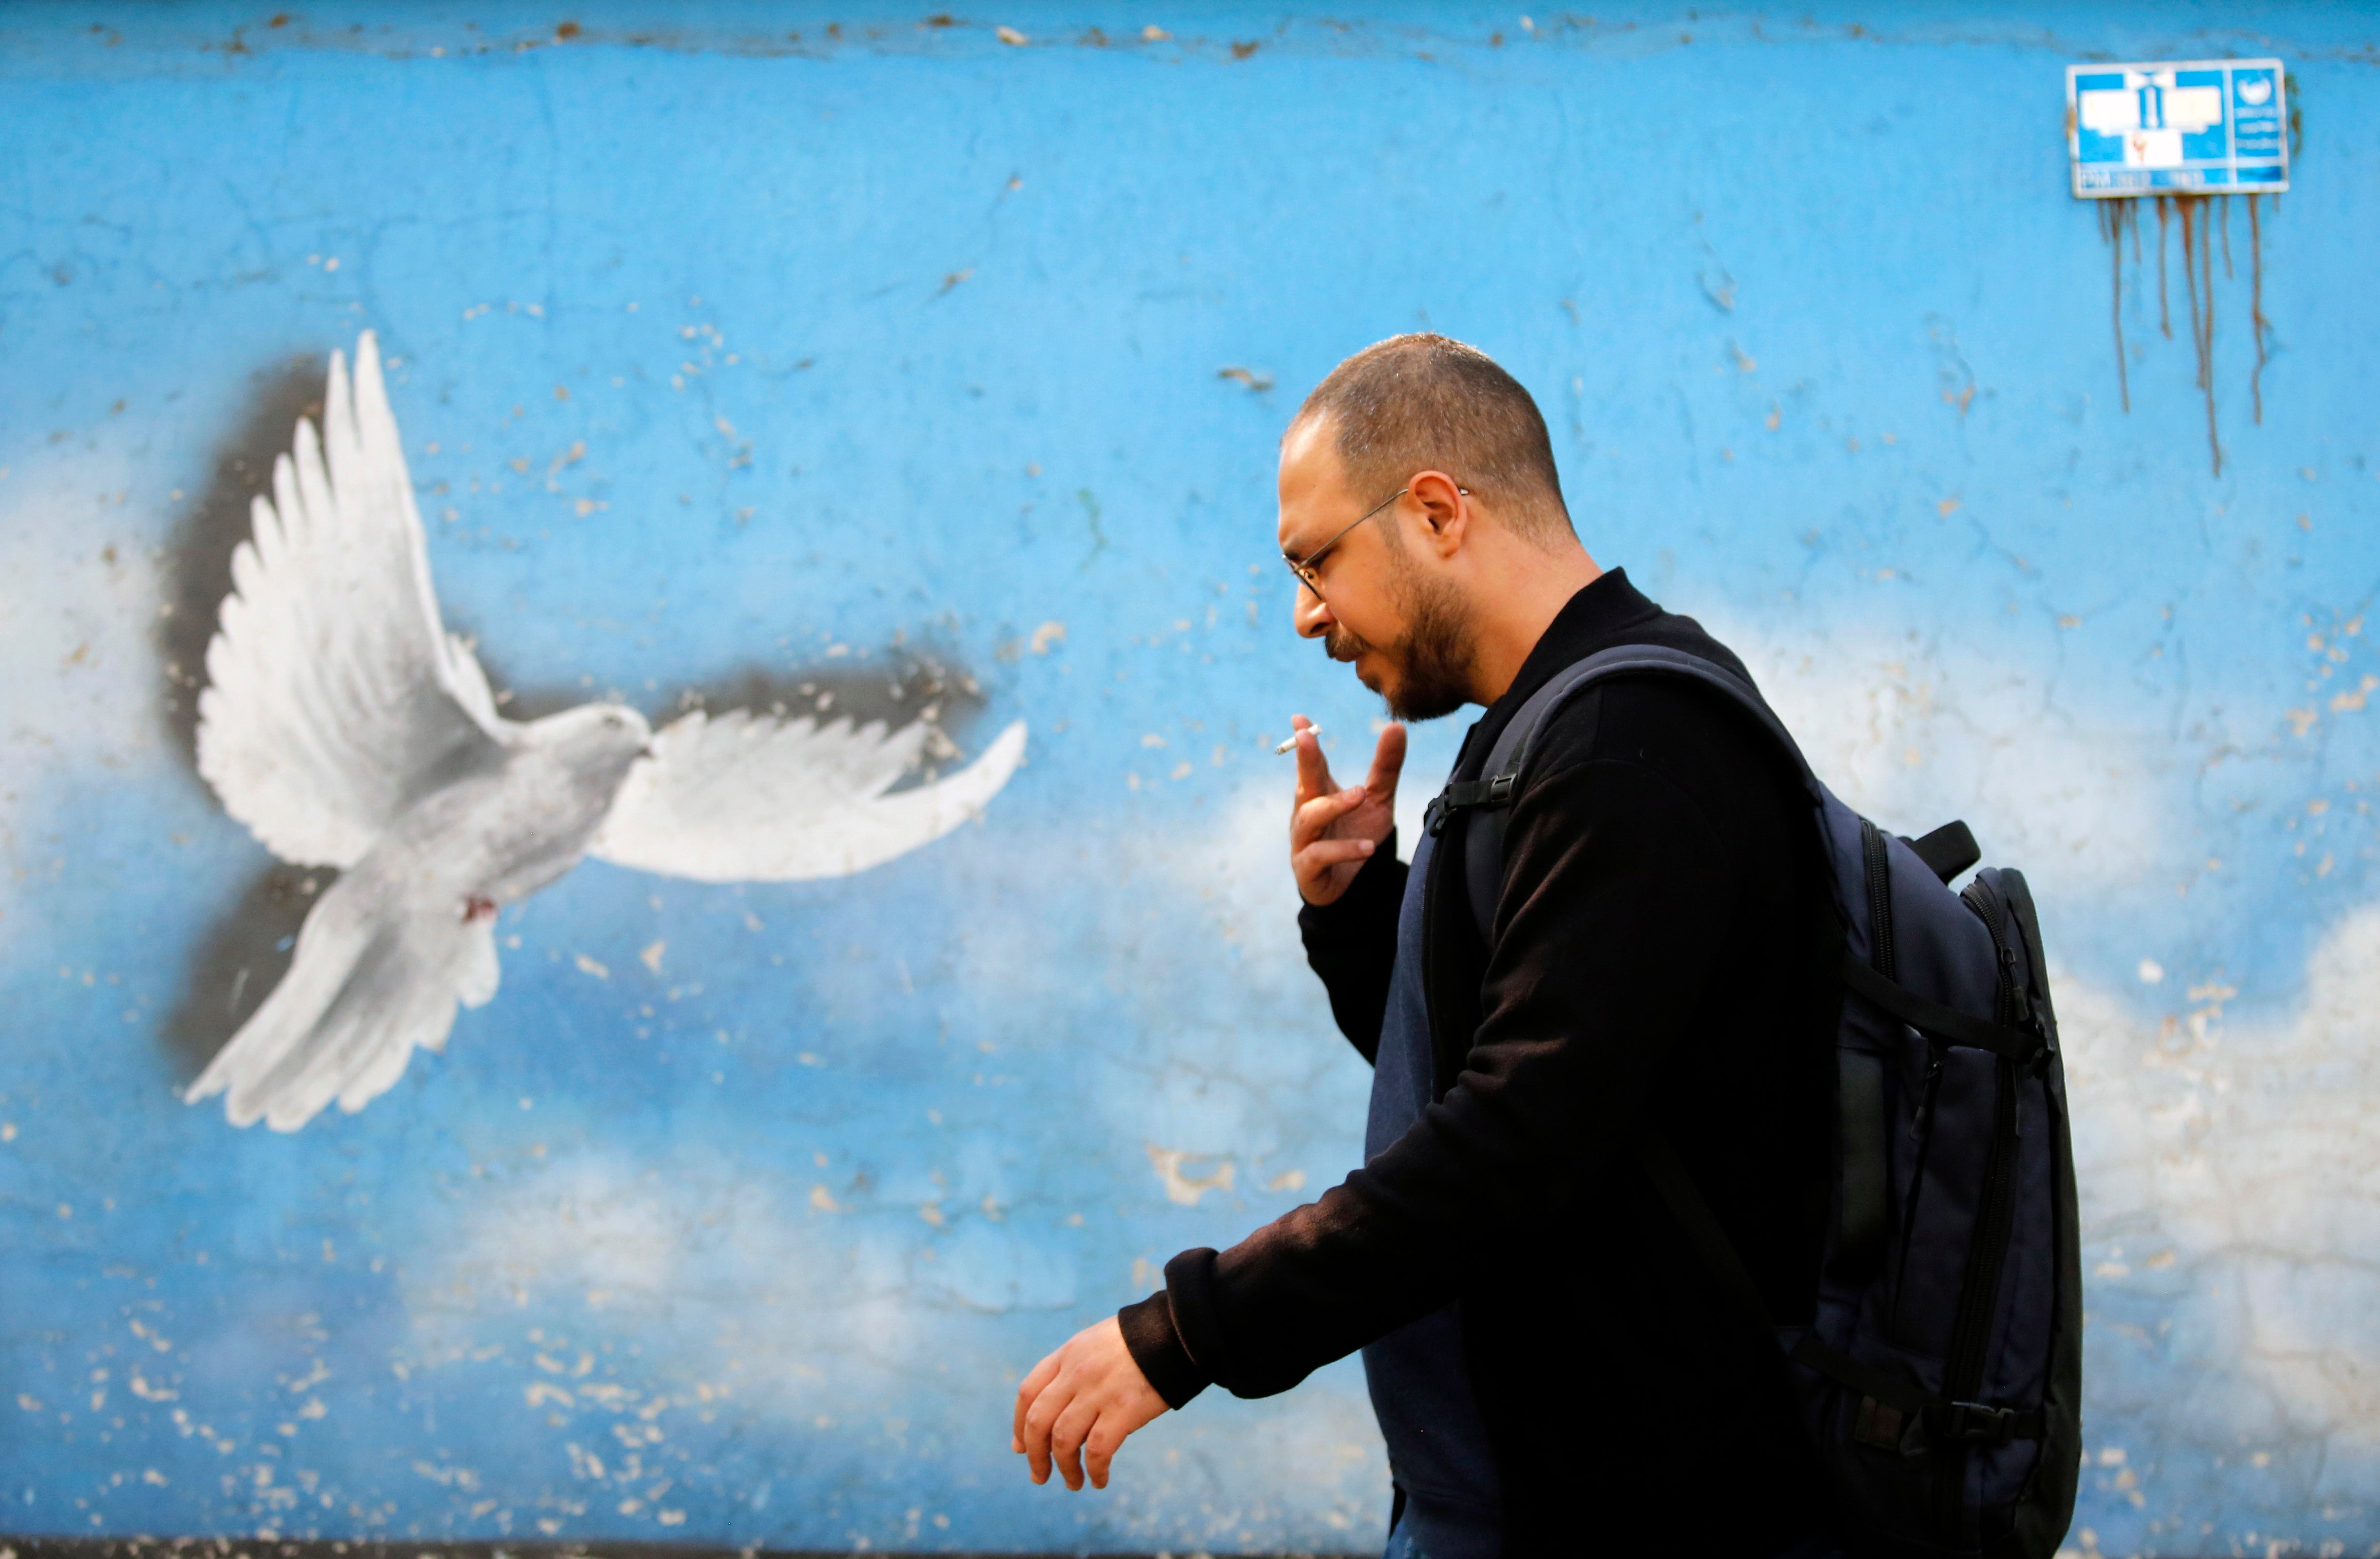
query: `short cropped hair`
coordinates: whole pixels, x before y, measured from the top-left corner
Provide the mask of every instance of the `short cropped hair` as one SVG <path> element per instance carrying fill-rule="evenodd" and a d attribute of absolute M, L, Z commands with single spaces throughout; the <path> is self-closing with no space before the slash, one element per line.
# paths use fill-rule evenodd
<path fill-rule="evenodd" d="M 1572 533 L 1545 420 L 1527 390 L 1484 352 L 1441 335 L 1416 332 L 1387 338 L 1344 359 L 1306 397 L 1291 427 L 1328 417 L 1348 481 L 1367 505 L 1385 495 L 1417 471 L 1437 468 L 1479 495 L 1523 535 L 1545 542 Z"/>

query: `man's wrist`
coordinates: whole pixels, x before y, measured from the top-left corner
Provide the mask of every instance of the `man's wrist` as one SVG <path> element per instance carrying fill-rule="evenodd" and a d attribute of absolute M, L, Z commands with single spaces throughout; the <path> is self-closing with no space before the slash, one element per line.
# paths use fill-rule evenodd
<path fill-rule="evenodd" d="M 1176 1325 L 1167 1292 L 1161 1289 L 1142 1301 L 1123 1308 L 1116 1317 L 1126 1348 L 1145 1378 L 1170 1409 L 1181 1409 L 1212 1381 L 1189 1352 Z"/>

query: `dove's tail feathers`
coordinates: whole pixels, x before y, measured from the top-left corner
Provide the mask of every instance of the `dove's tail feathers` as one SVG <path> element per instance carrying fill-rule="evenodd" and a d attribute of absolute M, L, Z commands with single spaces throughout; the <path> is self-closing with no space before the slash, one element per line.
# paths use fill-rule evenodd
<path fill-rule="evenodd" d="M 370 862 L 334 885 L 305 920 L 289 973 L 187 1091 L 188 1102 L 225 1093 L 226 1117 L 237 1127 L 263 1119 L 274 1131 L 297 1131 L 334 1100 L 351 1114 L 396 1083 L 416 1046 L 442 1049 L 459 1001 L 480 1005 L 494 994 L 498 970 L 491 920 L 395 912 L 376 904 Z"/>

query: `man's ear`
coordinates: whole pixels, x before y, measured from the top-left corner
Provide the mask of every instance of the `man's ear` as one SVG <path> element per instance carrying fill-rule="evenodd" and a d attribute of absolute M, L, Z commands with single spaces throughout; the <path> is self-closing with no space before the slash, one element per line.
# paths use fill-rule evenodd
<path fill-rule="evenodd" d="M 1409 495 L 1420 512 L 1427 544 L 1441 560 L 1452 556 L 1465 543 L 1472 517 L 1468 494 L 1450 475 L 1434 469 L 1416 473 L 1409 481 Z"/>

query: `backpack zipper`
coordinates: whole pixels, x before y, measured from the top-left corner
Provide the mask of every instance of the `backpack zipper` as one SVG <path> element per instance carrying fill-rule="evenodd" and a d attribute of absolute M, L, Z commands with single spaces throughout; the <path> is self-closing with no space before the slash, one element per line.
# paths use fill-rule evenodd
<path fill-rule="evenodd" d="M 1861 821 L 1863 868 L 1867 904 L 1871 967 L 1888 980 L 1897 979 L 1897 953 L 1895 948 L 1888 850 L 1884 834 L 1864 817 Z M 1929 1049 L 1928 1065 L 1919 1089 L 1919 1103 L 1911 1122 L 1917 1159 L 1911 1175 L 1909 1197 L 1903 1209 L 1900 1242 L 1901 1265 L 1895 1271 L 1889 1329 L 1899 1334 L 1898 1306 L 1904 1288 L 1911 1232 L 1914 1229 L 1929 1143 L 1926 1136 L 1934 1099 L 1941 1071 L 1940 1058 Z"/>
<path fill-rule="evenodd" d="M 1882 833 L 1871 821 L 1861 819 L 1864 870 L 1869 913 L 1870 967 L 1888 980 L 1897 979 L 1897 963 L 1893 936 L 1888 848 Z"/>
<path fill-rule="evenodd" d="M 1976 1221 L 1945 1366 L 1943 1394 L 1954 1402 L 1976 1401 L 2013 1226 L 2018 1113 L 2015 1064 L 2001 1058 L 1995 1062 L 1996 1095 L 1993 1134 L 1988 1147 Z M 1993 939 L 2000 971 L 1995 1009 L 1999 1022 L 2015 1021 L 2028 1005 L 2016 984 L 2014 958 L 2006 940 L 2006 918 L 1997 894 L 1979 878 L 1961 894 L 1962 902 L 1983 920 Z M 1946 1532 L 1959 1536 L 1964 1524 L 1965 1447 L 1952 1446 L 1937 1473 L 1937 1514 Z"/>
<path fill-rule="evenodd" d="M 1896 1338 L 1903 1336 L 1899 1307 L 1906 1289 L 1908 1264 L 1917 1223 L 1930 1148 L 1931 1117 L 1943 1070 L 1940 1055 L 1929 1048 L 1929 1056 L 1910 1128 L 1915 1158 L 1909 1175 L 1909 1194 L 1902 1213 L 1899 1245 L 1900 1261 L 1895 1271 L 1888 1331 Z"/>
<path fill-rule="evenodd" d="M 1945 1394 L 1957 1402 L 1975 1399 L 2013 1222 L 2015 1082 L 2013 1062 L 1997 1060 L 1995 1130 L 1987 1151 L 1980 1209 L 1945 1368 Z"/>

